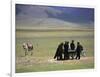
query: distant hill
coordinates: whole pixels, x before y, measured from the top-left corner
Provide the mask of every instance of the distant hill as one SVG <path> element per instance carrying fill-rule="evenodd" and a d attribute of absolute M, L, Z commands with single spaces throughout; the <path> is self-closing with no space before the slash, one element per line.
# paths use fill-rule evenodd
<path fill-rule="evenodd" d="M 79 8 L 67 7 L 63 7 L 47 6 L 33 5 L 29 5 L 17 4 L 16 7 L 16 28 L 19 29 L 61 29 L 59 28 L 66 29 L 73 29 L 77 28 L 77 29 L 79 28 L 84 29 L 82 28 L 87 28 L 89 29 L 94 27 L 94 9 L 90 8 Z"/>
<path fill-rule="evenodd" d="M 92 23 L 90 24 L 79 24 L 68 22 L 63 21 L 58 19 L 52 18 L 43 18 L 41 19 L 30 19 L 27 21 L 28 20 L 24 21 L 26 20 L 17 21 L 16 24 L 17 22 L 16 26 L 17 30 L 18 28 L 21 29 L 25 29 L 23 28 L 29 29 L 33 29 L 31 28 L 36 29 L 34 28 L 39 29 L 49 29 L 47 28 L 54 29 L 52 28 L 57 29 L 61 29 L 59 28 L 64 29 L 66 28 L 67 29 L 82 28 L 80 29 L 85 28 L 93 28 L 93 24 Z"/>

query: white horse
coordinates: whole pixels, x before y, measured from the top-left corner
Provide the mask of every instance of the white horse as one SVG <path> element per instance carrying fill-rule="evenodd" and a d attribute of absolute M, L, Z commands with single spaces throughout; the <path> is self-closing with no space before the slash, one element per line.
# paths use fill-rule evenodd
<path fill-rule="evenodd" d="M 28 43 L 23 43 L 23 48 L 25 52 L 25 56 L 28 55 L 29 50 L 30 51 L 32 56 L 33 52 L 31 51 L 33 50 L 33 46 L 32 43 L 26 42 Z"/>

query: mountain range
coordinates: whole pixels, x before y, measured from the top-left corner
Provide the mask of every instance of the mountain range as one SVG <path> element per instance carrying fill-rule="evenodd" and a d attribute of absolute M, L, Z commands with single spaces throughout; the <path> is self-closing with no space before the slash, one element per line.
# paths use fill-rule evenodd
<path fill-rule="evenodd" d="M 20 4 L 16 4 L 16 28 L 93 28 L 94 26 L 94 9 L 92 8 L 80 8 L 70 7 L 66 7 L 50 6 L 34 5 L 28 5 Z"/>

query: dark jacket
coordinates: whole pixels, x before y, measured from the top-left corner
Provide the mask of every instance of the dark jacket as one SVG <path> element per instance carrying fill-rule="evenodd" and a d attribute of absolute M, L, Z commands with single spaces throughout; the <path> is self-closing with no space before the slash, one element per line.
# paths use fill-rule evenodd
<path fill-rule="evenodd" d="M 69 46 L 70 45 L 66 44 L 64 46 L 64 52 L 68 52 Z"/>
<path fill-rule="evenodd" d="M 54 59 L 58 56 L 61 56 L 63 52 L 63 50 L 62 45 L 59 45 L 57 49 L 55 54 Z"/>
<path fill-rule="evenodd" d="M 83 51 L 83 46 L 82 45 L 78 45 L 76 49 L 76 50 L 77 53 L 81 53 L 82 49 Z"/>
<path fill-rule="evenodd" d="M 72 43 L 70 45 L 71 50 L 74 50 L 75 49 L 75 45 L 76 44 Z"/>

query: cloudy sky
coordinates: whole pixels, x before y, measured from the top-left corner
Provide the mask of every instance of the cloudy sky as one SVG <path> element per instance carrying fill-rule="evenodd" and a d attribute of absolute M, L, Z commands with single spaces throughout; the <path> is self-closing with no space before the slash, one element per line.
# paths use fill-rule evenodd
<path fill-rule="evenodd" d="M 48 6 L 32 5 L 16 4 L 16 26 L 21 27 L 27 27 L 25 26 L 29 27 L 48 26 L 58 26 L 58 25 L 62 27 L 64 26 L 66 27 L 70 26 L 74 27 L 73 26 L 75 27 L 78 26 L 82 27 L 86 26 L 89 27 L 93 27 L 94 23 L 94 9 L 92 8 L 82 8 L 68 7 L 64 7 L 52 6 Z"/>

